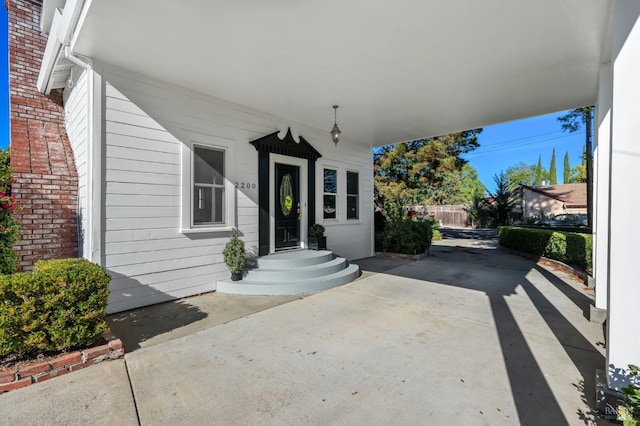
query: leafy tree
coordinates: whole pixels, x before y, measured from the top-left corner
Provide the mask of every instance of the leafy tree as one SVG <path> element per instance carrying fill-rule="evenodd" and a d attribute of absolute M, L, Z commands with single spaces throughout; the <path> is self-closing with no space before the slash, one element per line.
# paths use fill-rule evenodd
<path fill-rule="evenodd" d="M 549 172 L 549 176 L 550 184 L 552 185 L 556 185 L 557 183 L 557 171 L 556 164 L 555 147 L 552 152 L 551 164 L 550 165 Z"/>
<path fill-rule="evenodd" d="M 473 183 L 473 168 L 465 168 L 466 162 L 459 155 L 475 150 L 479 145 L 477 140 L 482 128 L 431 138 L 422 139 L 383 147 L 374 152 L 374 182 L 376 206 L 382 209 L 387 219 L 399 205 L 416 204 L 456 204 L 464 201 L 465 188 L 472 193 L 477 184 Z"/>
<path fill-rule="evenodd" d="M 538 164 L 537 164 L 536 168 L 536 172 L 534 185 L 536 186 L 540 186 L 542 185 L 543 173 L 544 172 L 541 161 L 541 156 L 539 156 Z"/>
<path fill-rule="evenodd" d="M 592 190 L 593 186 L 592 171 L 592 144 L 591 140 L 594 110 L 594 106 L 587 106 L 570 110 L 566 115 L 557 118 L 561 125 L 562 129 L 571 133 L 578 132 L 584 125 L 585 129 L 585 162 L 587 190 L 587 204 L 588 226 L 592 226 Z"/>
<path fill-rule="evenodd" d="M 496 190 L 490 194 L 492 201 L 489 207 L 489 209 L 498 226 L 506 225 L 510 214 L 513 209 L 517 204 L 517 198 L 514 193 L 513 188 L 509 183 L 504 172 L 500 172 L 500 174 L 494 176 L 493 178 L 496 185 Z"/>
<path fill-rule="evenodd" d="M 563 183 L 566 184 L 570 182 L 571 170 L 569 159 L 569 155 L 566 151 L 564 158 L 563 179 Z"/>
<path fill-rule="evenodd" d="M 473 226 L 481 227 L 482 228 L 487 227 L 489 220 L 489 212 L 486 207 L 487 207 L 487 202 L 485 197 L 475 194 L 472 201 L 468 204 L 466 209 L 470 219 L 471 219 Z"/>
<path fill-rule="evenodd" d="M 462 171 L 463 203 L 469 203 L 478 198 L 483 198 L 486 193 L 486 189 L 480 180 L 477 171 L 468 163 L 463 166 Z"/>
<path fill-rule="evenodd" d="M 586 167 L 583 165 L 579 165 L 572 168 L 569 183 L 586 183 Z"/>
<path fill-rule="evenodd" d="M 510 187 L 515 187 L 521 184 L 527 185 L 531 186 L 536 184 L 537 177 L 538 171 L 538 166 L 530 165 L 521 162 L 515 165 L 508 167 L 504 175 Z"/>

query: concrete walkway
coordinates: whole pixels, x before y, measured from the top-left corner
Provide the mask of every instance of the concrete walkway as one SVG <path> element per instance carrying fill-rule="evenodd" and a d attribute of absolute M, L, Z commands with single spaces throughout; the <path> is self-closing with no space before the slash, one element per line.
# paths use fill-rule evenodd
<path fill-rule="evenodd" d="M 532 424 L 594 424 L 593 402 L 595 369 L 605 366 L 602 327 L 588 322 L 585 316 L 591 301 L 581 284 L 565 274 L 550 271 L 526 259 L 494 248 L 496 242 L 481 236 L 477 239 L 446 239 L 432 247 L 430 256 L 419 261 L 377 259 L 362 261 L 363 277 L 350 284 L 307 297 L 271 302 L 252 301 L 258 312 L 249 314 L 239 298 L 237 313 L 228 299 L 227 311 L 236 313 L 237 319 L 202 323 L 216 312 L 216 305 L 200 303 L 194 298 L 181 301 L 183 312 L 200 312 L 186 320 L 178 312 L 173 318 L 180 326 L 171 330 L 170 323 L 148 333 L 131 333 L 138 342 L 124 343 L 132 349 L 124 361 L 114 361 L 0 396 L 0 416 L 3 424 L 99 424 L 116 423 L 124 425 L 195 424 L 245 425 L 264 424 Z M 154 322 L 152 313 L 170 312 L 169 305 L 160 305 L 135 320 Z"/>

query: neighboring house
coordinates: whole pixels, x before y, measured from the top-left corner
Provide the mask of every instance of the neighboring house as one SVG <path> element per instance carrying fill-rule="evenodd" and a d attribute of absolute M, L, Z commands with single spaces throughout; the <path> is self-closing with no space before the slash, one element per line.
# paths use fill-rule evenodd
<path fill-rule="evenodd" d="M 521 185 L 522 207 L 523 219 L 534 217 L 551 216 L 564 213 L 580 213 L 587 214 L 586 183 L 574 183 L 570 184 L 553 185 L 536 187 L 525 185 Z"/>
<path fill-rule="evenodd" d="M 312 0 L 301 2 L 226 2 L 135 0 L 5 0 L 9 21 L 11 146 L 16 195 L 24 209 L 16 217 L 22 226 L 18 250 L 22 270 L 40 258 L 80 255 L 105 267 L 111 275 L 110 313 L 215 289 L 217 280 L 228 275 L 220 254 L 232 228 L 238 228 L 249 248 L 261 255 L 289 246 L 307 246 L 306 228 L 314 221 L 325 225 L 329 248 L 351 260 L 373 255 L 373 186 L 372 147 L 429 137 L 589 105 L 596 105 L 594 141 L 594 254 L 595 306 L 607 311 L 607 385 L 619 390 L 627 364 L 640 364 L 640 339 L 634 339 L 640 288 L 635 282 L 639 231 L 629 228 L 640 208 L 638 197 L 630 196 L 640 182 L 636 169 L 640 156 L 638 108 L 640 64 L 640 3 L 636 0 L 443 1 L 343 2 Z M 343 139 L 335 146 L 330 137 L 335 103 Z M 300 201 L 300 214 L 294 225 L 280 221 L 278 211 L 297 212 Z"/>

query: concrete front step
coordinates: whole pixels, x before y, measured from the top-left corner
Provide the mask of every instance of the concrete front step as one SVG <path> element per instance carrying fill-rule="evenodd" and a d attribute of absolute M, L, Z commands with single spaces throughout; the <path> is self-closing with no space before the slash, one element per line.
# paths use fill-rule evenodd
<path fill-rule="evenodd" d="M 312 250 L 293 250 L 256 258 L 257 267 L 267 269 L 286 269 L 294 267 L 299 267 L 315 265 L 330 261 L 334 258 L 333 253 L 327 250 L 322 250 L 318 251 Z"/>
<path fill-rule="evenodd" d="M 275 281 L 279 282 L 286 281 L 293 281 L 324 276 L 345 269 L 347 265 L 344 258 L 338 257 L 327 262 L 306 266 L 290 266 L 286 268 L 272 269 L 268 269 L 261 267 L 254 269 L 249 269 L 244 276 L 242 280 L 257 281 Z"/>
<path fill-rule="evenodd" d="M 217 291 L 224 293 L 248 295 L 290 295 L 310 293 L 320 291 L 348 283 L 352 281 L 359 276 L 360 272 L 358 265 L 349 265 L 344 258 L 336 257 L 329 251 L 296 250 L 252 259 L 248 264 L 252 267 L 244 272 L 243 279 L 239 281 L 223 280 L 217 282 Z"/>

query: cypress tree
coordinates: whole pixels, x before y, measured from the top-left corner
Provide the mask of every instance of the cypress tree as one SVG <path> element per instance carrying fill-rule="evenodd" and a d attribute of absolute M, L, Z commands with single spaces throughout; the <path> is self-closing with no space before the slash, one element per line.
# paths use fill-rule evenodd
<path fill-rule="evenodd" d="M 556 185 L 557 183 L 557 173 L 556 164 L 555 149 L 554 147 L 552 154 L 551 162 L 549 172 L 549 176 L 550 184 L 552 185 Z"/>
<path fill-rule="evenodd" d="M 563 183 L 566 184 L 570 182 L 571 169 L 570 167 L 569 156 L 568 152 L 566 152 L 564 158 Z"/>
<path fill-rule="evenodd" d="M 536 167 L 535 186 L 541 186 L 542 183 L 543 173 L 541 161 L 541 156 L 539 156 L 539 160 L 537 165 Z"/>

